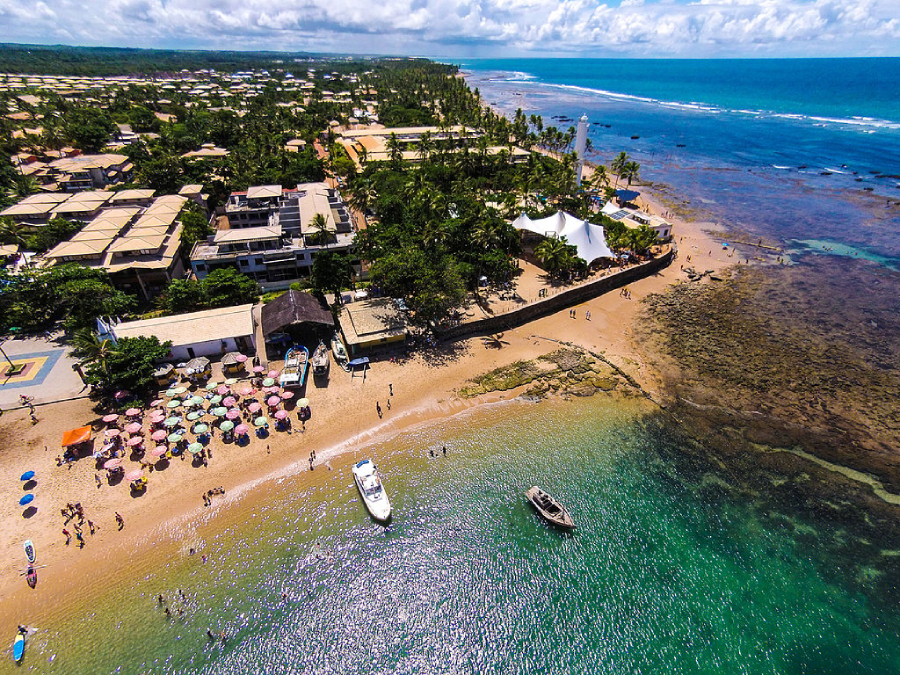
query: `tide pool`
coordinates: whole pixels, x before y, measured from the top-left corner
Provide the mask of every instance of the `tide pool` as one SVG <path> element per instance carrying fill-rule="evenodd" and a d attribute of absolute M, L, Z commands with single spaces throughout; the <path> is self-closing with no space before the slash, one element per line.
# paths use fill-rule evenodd
<path fill-rule="evenodd" d="M 103 598 L 87 607 L 70 606 L 31 640 L 24 667 L 31 672 L 66 673 L 691 673 L 884 673 L 900 662 L 900 613 L 877 593 L 885 574 L 847 556 L 854 534 L 815 521 L 808 510 L 777 511 L 748 499 L 700 460 L 679 461 L 686 440 L 646 403 L 600 397 L 576 401 L 513 402 L 476 409 L 351 453 L 333 469 L 285 477 L 229 507 L 207 523 L 182 527 L 173 553 L 133 562 Z M 381 470 L 396 512 L 391 526 L 383 528 L 368 519 L 348 472 L 351 461 L 371 455 Z M 537 518 L 522 495 L 533 483 L 553 493 L 567 505 L 580 527 L 572 536 L 554 531 Z M 208 639 L 207 629 L 226 632 L 226 641 Z M 155 598 L 161 592 L 173 616 L 167 617 Z"/>

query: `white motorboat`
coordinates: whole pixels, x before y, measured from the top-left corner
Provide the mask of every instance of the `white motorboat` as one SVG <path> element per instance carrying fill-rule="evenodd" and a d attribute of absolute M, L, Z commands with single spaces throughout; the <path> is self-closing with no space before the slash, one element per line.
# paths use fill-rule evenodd
<path fill-rule="evenodd" d="M 365 459 L 354 465 L 352 470 L 357 487 L 369 512 L 374 519 L 381 522 L 386 522 L 390 520 L 392 513 L 392 507 L 382 484 L 376 467 L 371 460 Z"/>

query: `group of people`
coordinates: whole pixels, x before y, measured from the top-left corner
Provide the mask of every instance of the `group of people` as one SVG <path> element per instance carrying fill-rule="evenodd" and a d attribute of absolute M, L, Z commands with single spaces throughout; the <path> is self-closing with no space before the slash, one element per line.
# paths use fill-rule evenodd
<path fill-rule="evenodd" d="M 76 503 L 68 503 L 65 508 L 61 509 L 61 514 L 64 518 L 64 526 L 62 532 L 66 538 L 66 546 L 70 545 L 73 536 L 67 528 L 71 522 L 72 529 L 75 531 L 75 537 L 78 542 L 79 548 L 83 548 L 86 543 L 82 528 L 86 526 L 90 534 L 94 535 L 99 526 L 89 519 L 86 518 L 84 510 L 80 502 Z"/>
<path fill-rule="evenodd" d="M 203 493 L 203 501 L 205 506 L 210 506 L 212 502 L 212 497 L 216 495 L 225 495 L 225 488 L 221 486 L 216 488 L 211 489 Z"/>

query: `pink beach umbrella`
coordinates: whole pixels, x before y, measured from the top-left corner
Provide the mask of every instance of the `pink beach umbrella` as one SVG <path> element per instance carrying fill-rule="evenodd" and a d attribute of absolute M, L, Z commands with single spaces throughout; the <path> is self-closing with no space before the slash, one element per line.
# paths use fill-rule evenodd
<path fill-rule="evenodd" d="M 230 393 L 229 387 L 223 384 L 218 387 L 216 391 L 218 395 L 223 396 L 224 396 Z"/>
<path fill-rule="evenodd" d="M 262 406 L 259 403 L 255 401 L 254 402 L 250 404 L 248 408 L 251 412 L 255 412 L 253 413 L 260 411 Z"/>
<path fill-rule="evenodd" d="M 131 434 L 137 434 L 141 433 L 142 429 L 142 425 L 137 422 L 133 422 L 125 427 L 125 431 Z"/>
<path fill-rule="evenodd" d="M 131 417 L 137 416 L 141 414 L 141 410 L 133 407 L 126 410 L 126 416 Z"/>
<path fill-rule="evenodd" d="M 265 372 L 265 367 L 264 367 L 260 365 L 258 366 L 254 366 L 252 370 L 253 370 L 254 373 L 261 373 Z"/>
<path fill-rule="evenodd" d="M 118 400 L 122 400 L 129 396 L 130 392 L 126 390 L 118 390 L 114 395 L 117 401 Z"/>
<path fill-rule="evenodd" d="M 109 414 L 102 417 L 102 421 L 107 424 L 112 424 L 118 421 L 118 414 Z"/>
<path fill-rule="evenodd" d="M 156 407 L 162 405 L 163 401 L 160 399 L 154 399 L 150 404 L 151 407 Z"/>
<path fill-rule="evenodd" d="M 270 378 L 276 378 L 280 375 L 280 371 L 276 370 L 273 369 L 268 372 L 267 376 Z"/>
<path fill-rule="evenodd" d="M 234 430 L 236 434 L 240 435 L 244 435 L 248 433 L 249 429 L 248 425 L 244 424 L 239 424 Z"/>
<path fill-rule="evenodd" d="M 248 356 L 241 354 L 237 354 L 235 357 L 236 362 L 240 363 L 244 363 L 248 360 Z"/>
<path fill-rule="evenodd" d="M 226 414 L 226 418 L 229 420 L 235 420 L 240 418 L 241 414 L 239 410 L 232 408 Z"/>
<path fill-rule="evenodd" d="M 116 429 L 107 429 L 105 433 L 108 437 L 115 437 L 119 435 L 120 434 L 120 430 Z"/>
<path fill-rule="evenodd" d="M 244 387 L 246 388 L 241 389 L 239 393 L 243 396 L 245 397 L 254 395 L 256 392 L 256 390 L 250 387 Z"/>
<path fill-rule="evenodd" d="M 134 470 L 130 471 L 125 475 L 125 479 L 129 481 L 133 481 L 141 479 L 144 475 L 143 470 L 139 469 Z"/>
<path fill-rule="evenodd" d="M 160 442 L 165 440 L 168 434 L 165 430 L 156 430 L 151 435 L 151 439 L 157 442 Z"/>
<path fill-rule="evenodd" d="M 271 396 L 267 401 L 267 405 L 271 407 L 274 407 L 280 404 L 281 400 L 278 396 Z"/>
<path fill-rule="evenodd" d="M 222 400 L 222 405 L 230 408 L 235 406 L 237 402 L 233 396 L 227 396 Z"/>
<path fill-rule="evenodd" d="M 294 396 L 294 392 L 287 390 L 282 393 L 281 396 L 282 399 L 287 400 L 292 399 Z"/>
<path fill-rule="evenodd" d="M 164 414 L 158 411 L 155 414 L 151 415 L 149 419 L 151 423 L 156 424 L 162 423 L 166 418 Z"/>
<path fill-rule="evenodd" d="M 287 411 L 283 410 L 278 410 L 274 415 L 275 419 L 281 420 L 285 419 L 288 415 L 289 414 Z"/>
<path fill-rule="evenodd" d="M 121 458 L 115 458 L 108 460 L 104 463 L 103 467 L 106 469 L 113 469 L 117 468 L 122 465 L 123 461 Z"/>
<path fill-rule="evenodd" d="M 139 436 L 134 436 L 127 441 L 127 445 L 130 447 L 135 447 L 140 445 L 143 443 L 143 439 Z"/>
<path fill-rule="evenodd" d="M 168 450 L 167 446 L 163 445 L 157 445 L 151 452 L 150 454 L 155 457 L 161 457 L 166 454 Z"/>

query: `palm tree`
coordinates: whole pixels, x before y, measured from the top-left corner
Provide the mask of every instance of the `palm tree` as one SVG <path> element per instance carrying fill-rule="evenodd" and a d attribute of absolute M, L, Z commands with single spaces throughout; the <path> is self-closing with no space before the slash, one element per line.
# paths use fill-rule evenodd
<path fill-rule="evenodd" d="M 107 361 L 110 355 L 114 350 L 114 344 L 108 339 L 100 340 L 96 334 L 91 330 L 87 328 L 83 328 L 74 333 L 71 341 L 73 348 L 73 354 L 78 358 L 81 364 L 85 364 L 98 363 L 101 369 L 106 373 L 107 365 Z"/>
<path fill-rule="evenodd" d="M 625 165 L 629 162 L 629 158 L 626 152 L 622 151 L 614 158 L 610 164 L 610 168 L 616 176 L 615 187 L 617 187 L 618 180 L 622 175 Z"/>
<path fill-rule="evenodd" d="M 14 244 L 24 248 L 26 245 L 27 236 L 30 232 L 30 228 L 24 224 L 16 222 L 9 218 L 0 218 L 0 243 L 10 244 Z"/>
<path fill-rule="evenodd" d="M 388 138 L 386 144 L 386 148 L 388 151 L 391 163 L 398 164 L 402 161 L 402 150 L 400 142 L 395 133 L 392 132 Z"/>
<path fill-rule="evenodd" d="M 543 241 L 535 248 L 534 252 L 546 270 L 552 275 L 571 268 L 575 260 L 571 250 L 571 246 L 567 244 L 566 237 L 560 238 L 548 238 Z"/>
<path fill-rule="evenodd" d="M 639 176 L 640 164 L 635 161 L 628 161 L 623 165 L 621 172 L 621 176 L 627 180 L 628 187 L 632 184 L 632 180 L 636 180 Z"/>
<path fill-rule="evenodd" d="M 434 146 L 432 141 L 431 132 L 426 131 L 421 134 L 418 145 L 418 153 L 422 163 L 426 163 Z"/>
<path fill-rule="evenodd" d="M 327 247 L 330 238 L 330 234 L 328 230 L 328 223 L 326 217 L 320 213 L 316 213 L 310 222 L 310 228 L 314 230 L 315 232 L 310 238 L 318 244 L 323 244 Z"/>

